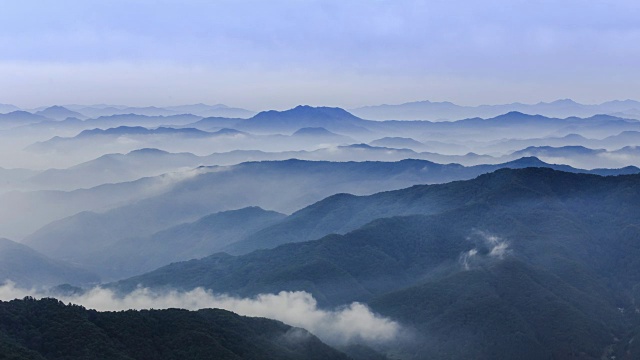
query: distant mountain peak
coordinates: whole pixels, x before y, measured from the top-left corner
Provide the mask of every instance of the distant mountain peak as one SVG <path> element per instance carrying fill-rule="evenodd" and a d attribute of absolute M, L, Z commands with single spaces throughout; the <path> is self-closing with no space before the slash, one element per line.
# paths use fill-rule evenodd
<path fill-rule="evenodd" d="M 43 111 L 51 110 L 56 111 L 64 110 L 69 111 L 71 111 L 63 106 L 58 105 L 54 105 L 44 109 Z"/>
<path fill-rule="evenodd" d="M 537 157 L 533 156 L 527 156 L 509 162 L 505 164 L 512 165 L 514 165 L 530 167 L 547 167 L 550 165 L 549 164 L 541 160 Z"/>
<path fill-rule="evenodd" d="M 389 147 L 393 148 L 396 147 L 409 147 L 416 146 L 420 147 L 424 146 L 424 144 L 414 139 L 406 137 L 383 137 L 385 138 L 376 139 L 368 144 L 374 146 Z"/>
<path fill-rule="evenodd" d="M 580 104 L 571 99 L 567 98 L 563 99 L 559 99 L 552 102 L 549 104 L 562 105 L 580 105 Z"/>
<path fill-rule="evenodd" d="M 541 119 L 545 119 L 547 118 L 541 115 L 534 115 L 528 114 L 518 111 L 511 111 L 504 114 L 491 118 L 491 119 L 498 120 L 513 120 L 532 119 L 537 118 Z"/>
<path fill-rule="evenodd" d="M 296 136 L 305 136 L 309 135 L 318 136 L 335 136 L 339 134 L 337 134 L 332 132 L 322 127 L 305 127 L 298 130 L 291 135 Z"/>
<path fill-rule="evenodd" d="M 35 114 L 58 120 L 63 120 L 70 117 L 73 117 L 81 119 L 86 117 L 80 113 L 59 105 L 54 105 L 37 112 Z"/>
<path fill-rule="evenodd" d="M 266 118 L 275 116 L 286 117 L 303 117 L 308 118 L 312 117 L 317 118 L 347 118 L 358 119 L 357 117 L 342 108 L 334 107 L 314 107 L 307 105 L 299 105 L 294 108 L 288 110 L 282 111 L 270 110 L 261 112 L 254 116 L 252 119 Z"/>
<path fill-rule="evenodd" d="M 17 110 L 6 114 L 4 115 L 10 115 L 16 117 L 32 117 L 35 115 L 31 113 L 23 110 Z"/>
<path fill-rule="evenodd" d="M 139 155 L 156 154 L 160 155 L 161 154 L 169 154 L 169 152 L 155 148 L 140 148 L 142 149 L 138 149 L 130 151 L 127 155 Z"/>
<path fill-rule="evenodd" d="M 247 133 L 240 131 L 236 129 L 228 128 L 223 128 L 219 130 L 213 133 L 213 134 L 222 135 L 237 135 L 241 134 L 243 135 L 247 135 Z"/>
<path fill-rule="evenodd" d="M 383 149 L 388 149 L 386 148 L 380 147 L 376 147 L 363 143 L 359 143 L 361 144 L 354 144 L 343 146 L 340 147 L 343 148 L 362 149 L 376 149 L 374 148 Z"/>

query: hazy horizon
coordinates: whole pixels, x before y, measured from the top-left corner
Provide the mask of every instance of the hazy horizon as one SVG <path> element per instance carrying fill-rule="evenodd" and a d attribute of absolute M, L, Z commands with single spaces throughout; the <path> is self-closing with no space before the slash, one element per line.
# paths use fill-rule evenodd
<path fill-rule="evenodd" d="M 395 104 L 422 100 L 449 101 L 462 105 L 547 102 L 568 97 L 587 105 L 617 99 L 640 98 L 640 75 L 636 69 L 640 52 L 633 44 L 640 41 L 640 4 L 630 1 L 596 1 L 536 2 L 496 0 L 482 3 L 466 0 L 453 2 L 433 1 L 317 1 L 233 2 L 173 1 L 153 2 L 141 0 L 103 2 L 68 0 L 48 3 L 28 1 L 6 5 L 0 15 L 0 75 L 4 85 L 0 91 L 0 102 L 28 108 L 49 104 L 91 103 L 112 103 L 133 106 L 167 106 L 192 103 L 220 103 L 253 110 L 290 108 L 298 104 L 339 106 L 349 108 L 386 103 Z"/>
<path fill-rule="evenodd" d="M 70 103 L 36 104 L 35 106 L 25 107 L 12 103 L 0 101 L 0 105 L 10 105 L 18 107 L 21 111 L 39 111 L 47 108 L 59 106 L 62 107 L 76 107 L 80 106 L 87 107 L 114 107 L 126 109 L 129 108 L 145 108 L 149 107 L 166 108 L 197 105 L 215 106 L 222 105 L 231 108 L 238 108 L 255 112 L 269 111 L 272 110 L 280 111 L 289 110 L 299 106 L 323 107 L 342 108 L 347 111 L 361 108 L 391 105 L 392 106 L 403 105 L 415 103 L 449 103 L 463 107 L 494 106 L 514 105 L 516 104 L 532 106 L 533 105 L 548 104 L 565 101 L 572 101 L 580 105 L 592 106 L 615 102 L 623 102 L 627 101 L 640 102 L 634 98 L 619 98 L 596 102 L 589 103 L 581 102 L 569 97 L 563 97 L 547 101 L 523 102 L 497 103 L 467 104 L 459 103 L 447 100 L 436 101 L 427 99 L 422 99 L 391 103 L 393 102 L 384 102 L 367 104 L 357 107 L 348 108 L 331 104 L 314 104 L 302 103 L 280 108 L 273 107 L 269 107 L 257 109 L 253 108 L 243 108 L 232 105 L 234 104 L 195 102 L 174 103 L 166 104 L 146 103 L 142 104 L 106 103 Z M 6 112 L 0 111 L 1 114 Z"/>

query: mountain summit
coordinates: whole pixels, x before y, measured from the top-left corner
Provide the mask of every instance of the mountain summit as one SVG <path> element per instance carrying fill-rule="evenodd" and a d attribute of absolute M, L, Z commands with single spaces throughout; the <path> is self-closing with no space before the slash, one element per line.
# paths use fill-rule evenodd
<path fill-rule="evenodd" d="M 75 111 L 70 110 L 62 106 L 55 105 L 35 113 L 38 115 L 57 120 L 64 120 L 71 117 L 83 120 L 87 118 L 87 117 L 80 113 Z"/>
<path fill-rule="evenodd" d="M 369 131 L 364 128 L 366 121 L 359 118 L 341 108 L 323 107 L 313 107 L 304 105 L 300 105 L 292 109 L 281 111 L 272 110 L 261 112 L 253 117 L 242 122 L 238 127 L 242 130 L 257 132 L 294 132 L 301 128 L 312 127 L 321 127 L 333 132 L 359 133 Z"/>

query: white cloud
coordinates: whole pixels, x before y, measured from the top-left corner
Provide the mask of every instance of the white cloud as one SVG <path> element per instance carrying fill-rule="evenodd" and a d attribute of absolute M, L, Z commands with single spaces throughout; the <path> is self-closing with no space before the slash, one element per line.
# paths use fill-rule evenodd
<path fill-rule="evenodd" d="M 305 328 L 322 339 L 332 344 L 344 344 L 352 341 L 383 342 L 395 339 L 401 329 L 397 322 L 373 313 L 366 305 L 356 302 L 332 310 L 320 309 L 312 295 L 304 291 L 289 292 L 283 291 L 277 294 L 262 294 L 252 298 L 241 298 L 218 294 L 199 288 L 186 292 L 173 291 L 157 292 L 144 288 L 140 288 L 124 296 L 118 296 L 112 290 L 96 287 L 81 295 L 63 296 L 54 296 L 62 301 L 76 304 L 101 311 L 115 311 L 131 309 L 150 309 L 181 308 L 192 310 L 207 308 L 222 308 L 245 316 L 264 317 L 278 320 L 293 326 Z M 30 296 L 39 298 L 48 296 L 47 292 L 17 288 L 12 282 L 0 287 L 0 299 L 8 300 Z"/>
<path fill-rule="evenodd" d="M 459 262 L 464 270 L 470 270 L 476 260 L 480 260 L 485 255 L 487 258 L 502 259 L 512 251 L 509 248 L 509 242 L 497 236 L 481 231 L 475 231 L 474 236 L 467 238 L 467 240 L 476 242 L 476 246 L 472 249 L 461 253 L 459 257 Z"/>

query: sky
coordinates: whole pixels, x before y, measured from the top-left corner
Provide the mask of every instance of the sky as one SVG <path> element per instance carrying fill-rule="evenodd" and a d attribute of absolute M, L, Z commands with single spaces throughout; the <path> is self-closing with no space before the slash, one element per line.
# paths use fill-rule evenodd
<path fill-rule="evenodd" d="M 420 100 L 449 101 L 464 105 L 551 101 L 567 97 L 587 104 L 616 99 L 640 98 L 640 2 L 631 0 L 487 0 L 328 0 L 324 1 L 282 0 L 100 0 L 0 0 L 0 103 L 10 103 L 25 108 L 48 105 L 109 103 L 135 106 L 219 103 L 256 110 L 289 108 L 301 104 L 353 107 L 386 103 L 401 103 Z"/>

